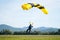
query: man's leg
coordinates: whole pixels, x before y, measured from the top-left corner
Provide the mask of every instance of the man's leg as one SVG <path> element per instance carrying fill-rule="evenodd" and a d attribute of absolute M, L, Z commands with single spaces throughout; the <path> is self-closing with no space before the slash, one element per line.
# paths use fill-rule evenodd
<path fill-rule="evenodd" d="M 29 34 L 31 31 L 31 29 L 29 29 Z"/>
<path fill-rule="evenodd" d="M 26 32 L 27 33 L 29 29 L 27 29 Z"/>

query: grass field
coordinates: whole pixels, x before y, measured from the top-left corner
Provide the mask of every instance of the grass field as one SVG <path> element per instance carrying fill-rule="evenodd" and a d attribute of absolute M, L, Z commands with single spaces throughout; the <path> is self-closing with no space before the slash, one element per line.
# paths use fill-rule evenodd
<path fill-rule="evenodd" d="M 0 35 L 0 40 L 60 40 L 60 36 L 58 35 Z"/>

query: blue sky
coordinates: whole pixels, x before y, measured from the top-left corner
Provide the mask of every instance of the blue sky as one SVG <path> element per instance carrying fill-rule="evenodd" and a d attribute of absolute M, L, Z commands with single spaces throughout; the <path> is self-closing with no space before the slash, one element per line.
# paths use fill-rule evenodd
<path fill-rule="evenodd" d="M 49 27 L 60 28 L 60 0 L 0 0 L 0 24 L 5 24 L 10 25 L 17 28 L 26 27 L 29 25 L 29 22 L 33 22 L 33 25 L 36 29 L 36 27 L 40 27 L 44 26 L 45 27 Z M 48 15 L 42 14 L 44 13 L 40 10 L 36 8 L 33 8 L 27 11 L 23 10 L 21 7 L 22 3 L 23 5 L 25 3 L 37 3 L 42 5 L 46 7 L 44 8 L 47 8 L 49 13 Z"/>

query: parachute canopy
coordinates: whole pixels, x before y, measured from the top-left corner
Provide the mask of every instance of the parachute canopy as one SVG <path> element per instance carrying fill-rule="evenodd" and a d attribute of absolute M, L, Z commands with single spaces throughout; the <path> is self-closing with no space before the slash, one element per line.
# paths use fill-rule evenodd
<path fill-rule="evenodd" d="M 23 10 L 28 10 L 34 7 L 36 7 L 41 10 L 44 14 L 48 14 L 48 12 L 46 8 L 44 8 L 44 6 L 39 5 L 41 4 L 29 3 L 25 3 L 27 4 L 23 4 L 22 7 Z"/>

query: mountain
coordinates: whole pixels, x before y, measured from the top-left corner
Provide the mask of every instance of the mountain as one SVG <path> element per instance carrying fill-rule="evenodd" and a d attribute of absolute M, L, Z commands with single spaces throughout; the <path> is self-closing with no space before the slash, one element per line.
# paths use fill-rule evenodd
<path fill-rule="evenodd" d="M 11 26 L 3 24 L 1 24 L 0 27 L 0 31 L 4 29 L 10 30 L 13 31 L 19 31 L 23 29 L 19 28 L 15 28 Z"/>
<path fill-rule="evenodd" d="M 28 27 L 19 28 L 15 28 L 11 26 L 3 24 L 1 24 L 0 27 L 0 31 L 4 29 L 7 29 L 13 31 L 26 31 Z M 36 31 L 47 32 L 53 32 L 54 31 L 55 32 L 59 30 L 57 28 L 53 28 L 43 27 L 39 27 L 37 28 L 33 28 L 32 31 Z"/>
<path fill-rule="evenodd" d="M 35 29 L 35 30 L 43 32 L 57 32 L 58 30 L 58 28 L 54 28 L 44 27 L 39 27 Z"/>

